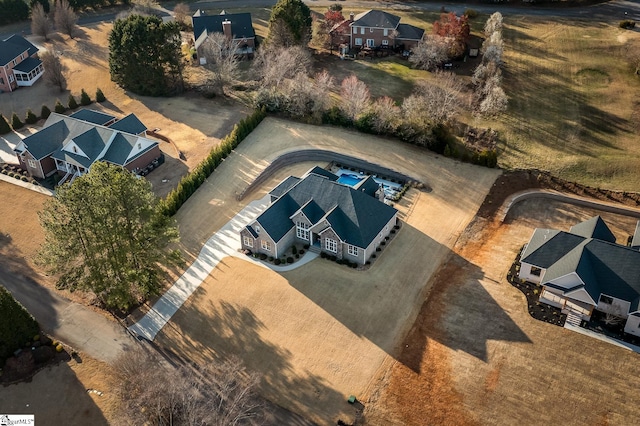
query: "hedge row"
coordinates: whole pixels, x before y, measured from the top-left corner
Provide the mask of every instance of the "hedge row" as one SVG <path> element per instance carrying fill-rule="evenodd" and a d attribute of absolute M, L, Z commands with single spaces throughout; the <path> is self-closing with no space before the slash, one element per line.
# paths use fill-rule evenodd
<path fill-rule="evenodd" d="M 264 108 L 257 109 L 249 116 L 243 119 L 235 125 L 232 131 L 223 139 L 219 145 L 212 149 L 208 156 L 191 172 L 184 176 L 180 181 L 175 189 L 170 192 L 162 202 L 161 208 L 163 213 L 168 216 L 173 216 L 187 200 L 204 182 L 218 166 L 260 123 L 266 117 L 266 112 Z"/>
<path fill-rule="evenodd" d="M 26 310 L 20 303 L 15 300 L 9 291 L 0 285 L 0 367 L 12 355 L 14 351 L 24 346 L 25 342 L 30 342 L 39 331 L 39 327 L 36 321 Z"/>
<path fill-rule="evenodd" d="M 0 113 L 0 135 L 5 134 L 11 131 L 11 129 L 16 130 L 21 128 L 25 125 L 20 119 L 18 115 L 14 112 L 11 117 L 11 126 L 4 116 Z M 52 112 L 46 105 L 42 105 L 41 109 L 40 118 L 29 108 L 27 111 L 25 119 L 25 123 L 30 124 L 35 124 L 39 118 L 46 120 Z M 90 105 L 93 101 L 83 88 L 80 97 L 80 104 L 84 106 Z M 75 110 L 79 106 L 75 98 L 72 94 L 69 94 L 68 101 L 68 109 Z M 67 109 L 58 99 L 54 108 L 56 113 L 64 113 Z M 102 102 L 107 100 L 99 87 L 96 92 L 96 102 Z"/>

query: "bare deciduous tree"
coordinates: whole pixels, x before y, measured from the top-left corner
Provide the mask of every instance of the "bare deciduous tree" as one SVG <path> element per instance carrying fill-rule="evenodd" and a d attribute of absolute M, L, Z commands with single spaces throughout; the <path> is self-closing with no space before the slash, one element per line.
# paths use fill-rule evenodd
<path fill-rule="evenodd" d="M 358 116 L 364 112 L 370 106 L 370 93 L 368 88 L 365 83 L 359 80 L 355 75 L 351 75 L 343 80 L 341 86 L 341 97 L 342 109 L 346 116 L 352 120 L 356 120 Z"/>
<path fill-rule="evenodd" d="M 189 5 L 185 3 L 181 2 L 176 5 L 173 10 L 175 19 L 178 23 L 185 25 L 190 24 L 191 13 Z"/>
<path fill-rule="evenodd" d="M 163 363 L 156 356 L 144 353 L 140 350 L 125 352 L 116 364 L 119 387 L 118 392 L 123 411 L 133 424 L 163 425 L 167 424 L 178 425 L 210 424 L 222 426 L 245 424 L 255 424 L 260 421 L 264 410 L 262 402 L 255 394 L 255 390 L 261 380 L 257 374 L 247 372 L 239 360 L 233 359 L 203 367 L 184 366 L 177 369 Z"/>
<path fill-rule="evenodd" d="M 58 0 L 55 2 L 54 13 L 54 21 L 57 29 L 66 34 L 73 40 L 76 30 L 78 17 L 67 0 Z"/>
<path fill-rule="evenodd" d="M 488 18 L 485 24 L 484 31 L 487 38 L 491 36 L 495 32 L 501 32 L 503 24 L 503 18 L 500 12 L 495 12 Z"/>
<path fill-rule="evenodd" d="M 259 50 L 254 61 L 254 66 L 263 87 L 272 88 L 280 86 L 284 80 L 292 78 L 298 73 L 303 73 L 306 75 L 311 63 L 311 56 L 308 50 L 301 46 L 294 46 L 285 48 L 269 45 Z"/>
<path fill-rule="evenodd" d="M 66 67 L 61 63 L 60 58 L 50 51 L 44 51 L 40 56 L 45 71 L 44 76 L 45 80 L 50 84 L 59 88 L 60 92 L 63 92 L 66 88 L 67 81 L 63 73 L 66 71 Z"/>
<path fill-rule="evenodd" d="M 488 89 L 487 93 L 484 98 L 481 102 L 479 108 L 480 113 L 486 115 L 495 115 L 507 109 L 508 99 L 503 89 L 498 85 L 494 85 Z"/>
<path fill-rule="evenodd" d="M 212 73 L 209 81 L 215 93 L 221 95 L 225 95 L 225 88 L 232 84 L 237 80 L 239 73 L 239 60 L 237 54 L 239 47 L 239 43 L 228 38 L 222 33 L 212 33 L 207 37 L 202 46 L 202 54 L 200 59 L 207 62 L 203 65 Z"/>
<path fill-rule="evenodd" d="M 31 10 L 31 30 L 33 34 L 44 37 L 47 42 L 49 40 L 48 36 L 52 33 L 52 27 L 49 18 L 45 12 L 43 7 L 41 3 L 36 2 Z"/>
<path fill-rule="evenodd" d="M 420 97 L 422 97 L 424 113 L 432 123 L 437 125 L 442 124 L 447 124 L 457 113 L 461 104 L 460 98 L 463 87 L 462 83 L 454 73 L 439 71 L 435 75 L 435 79 L 433 83 L 420 82 L 415 90 Z"/>
<path fill-rule="evenodd" d="M 400 123 L 400 113 L 401 111 L 394 100 L 387 96 L 383 96 L 376 99 L 372 107 L 375 117 L 373 123 L 373 127 L 376 132 L 384 134 L 385 133 L 394 133 Z"/>
<path fill-rule="evenodd" d="M 409 61 L 417 68 L 427 70 L 433 70 L 447 60 L 449 56 L 449 44 L 445 38 L 437 35 L 427 35 L 412 51 Z"/>

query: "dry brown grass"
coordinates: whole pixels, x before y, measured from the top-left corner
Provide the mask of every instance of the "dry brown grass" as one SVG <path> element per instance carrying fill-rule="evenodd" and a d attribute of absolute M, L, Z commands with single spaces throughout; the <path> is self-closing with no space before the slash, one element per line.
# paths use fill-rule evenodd
<path fill-rule="evenodd" d="M 381 372 L 396 353 L 398 341 L 408 330 L 427 291 L 429 278 L 453 245 L 461 231 L 474 215 L 498 172 L 455 162 L 405 144 L 333 128 L 306 125 L 268 118 L 252 133 L 183 207 L 177 215 L 185 251 L 195 255 L 209 237 L 246 203 L 261 196 L 288 174 L 300 174 L 310 168 L 310 163 L 285 168 L 240 204 L 235 197 L 269 162 L 283 153 L 306 148 L 325 149 L 362 158 L 408 174 L 424 181 L 432 190 L 428 192 L 410 190 L 398 206 L 405 225 L 369 271 L 356 271 L 319 259 L 301 268 L 281 274 L 265 270 L 234 258 L 225 258 L 158 336 L 157 341 L 184 357 L 204 362 L 232 354 L 240 354 L 249 367 L 264 374 L 263 394 L 271 400 L 322 424 L 334 422 L 338 417 L 347 418 L 353 414 L 345 400 L 351 394 L 367 402 Z"/>
<path fill-rule="evenodd" d="M 48 367 L 36 374 L 31 381 L 19 383 L 5 387 L 0 387 L 0 396 L 3 412 L 17 414 L 35 414 L 36 422 L 42 422 L 48 424 L 59 424 L 83 426 L 90 425 L 104 425 L 113 424 L 118 421 L 118 398 L 114 391 L 116 387 L 112 380 L 111 366 L 79 354 L 82 358 L 81 364 L 73 360 Z M 87 392 L 88 388 L 103 392 L 102 396 Z"/>
<path fill-rule="evenodd" d="M 461 424 L 474 423 L 500 425 L 525 424 L 633 424 L 640 413 L 638 406 L 632 402 L 636 382 L 628 379 L 640 374 L 640 362 L 637 354 L 573 332 L 532 319 L 527 312 L 524 295 L 505 281 L 506 273 L 518 250 L 529 238 L 534 227 L 566 228 L 599 212 L 558 203 L 530 201 L 518 204 L 508 222 L 503 224 L 488 224 L 481 219 L 463 235 L 448 262 L 434 279 L 434 290 L 419 315 L 414 328 L 405 341 L 405 348 L 399 362 L 388 372 L 387 386 L 382 386 L 377 399 L 365 412 L 371 424 Z M 620 242 L 635 228 L 635 219 L 602 213 Z"/>

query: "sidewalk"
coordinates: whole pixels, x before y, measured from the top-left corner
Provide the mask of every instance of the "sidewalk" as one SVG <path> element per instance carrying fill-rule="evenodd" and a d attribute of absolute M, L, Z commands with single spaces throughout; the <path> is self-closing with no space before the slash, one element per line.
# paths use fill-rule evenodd
<path fill-rule="evenodd" d="M 130 331 L 149 340 L 154 340 L 157 334 L 214 269 L 221 260 L 228 256 L 234 256 L 266 268 L 279 272 L 289 271 L 305 264 L 316 258 L 317 254 L 308 252 L 296 263 L 289 265 L 277 266 L 264 263 L 238 252 L 241 248 L 239 231 L 257 217 L 269 204 L 269 195 L 265 195 L 262 199 L 256 200 L 250 203 L 228 222 L 207 241 L 196 260 L 175 283 L 156 303 L 152 308 L 141 320 L 129 327 Z"/>

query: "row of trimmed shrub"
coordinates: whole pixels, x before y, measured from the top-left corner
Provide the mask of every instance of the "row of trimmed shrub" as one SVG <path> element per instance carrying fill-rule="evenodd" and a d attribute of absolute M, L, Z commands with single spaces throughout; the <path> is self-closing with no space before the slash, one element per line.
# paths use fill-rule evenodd
<path fill-rule="evenodd" d="M 2 286 L 0 286 L 0 366 L 4 365 L 5 360 L 11 356 L 18 349 L 22 348 L 25 342 L 30 342 L 39 331 L 39 327 L 36 321 L 19 302 L 15 300 L 11 293 Z"/>
<path fill-rule="evenodd" d="M 36 116 L 30 108 L 27 111 L 24 124 L 14 111 L 11 117 L 11 126 L 0 112 L 0 134 L 6 134 L 12 130 L 10 129 L 17 130 L 23 127 L 25 123 L 30 124 L 34 124 L 40 119 L 47 119 L 51 113 L 51 110 L 46 105 L 42 105 L 41 109 L 40 116 Z M 67 109 L 74 110 L 80 106 L 73 95 L 69 94 L 67 104 L 68 108 L 63 105 L 59 99 L 55 102 L 54 111 L 57 113 L 64 113 Z M 80 105 L 87 106 L 93 102 L 84 89 L 82 88 L 80 98 Z M 106 99 L 102 91 L 98 88 L 96 91 L 96 101 L 100 103 L 105 101 Z"/>
<path fill-rule="evenodd" d="M 260 123 L 266 117 L 266 112 L 263 107 L 262 109 L 257 109 L 250 115 L 239 122 L 227 136 L 223 138 L 220 144 L 212 149 L 208 156 L 197 166 L 189 173 L 182 178 L 175 189 L 170 192 L 162 202 L 161 209 L 163 213 L 168 216 L 173 216 L 188 199 L 205 181 L 218 166 Z"/>

